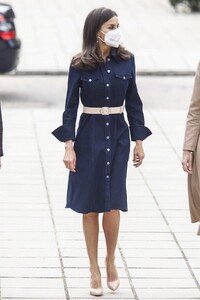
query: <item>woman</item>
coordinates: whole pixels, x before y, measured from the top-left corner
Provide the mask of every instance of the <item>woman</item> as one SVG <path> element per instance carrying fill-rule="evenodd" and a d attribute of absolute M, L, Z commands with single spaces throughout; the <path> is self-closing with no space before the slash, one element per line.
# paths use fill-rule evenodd
<path fill-rule="evenodd" d="M 193 92 L 188 114 L 185 133 L 183 149 L 183 153 L 182 162 L 183 170 L 188 173 L 188 189 L 189 203 L 191 218 L 192 222 L 200 222 L 200 141 L 199 137 L 200 131 L 200 62 L 199 62 L 196 74 Z M 200 226 L 197 234 L 200 235 Z"/>
<path fill-rule="evenodd" d="M 3 156 L 3 145 L 2 147 L 3 140 L 2 142 L 3 138 L 3 129 L 2 118 L 1 109 L 1 105 L 0 107 L 0 169 L 1 167 L 1 156 Z"/>
<path fill-rule="evenodd" d="M 105 261 L 107 273 L 107 285 L 112 290 L 116 290 L 120 284 L 115 264 L 115 251 L 117 242 L 120 219 L 120 210 L 127 212 L 126 177 L 130 146 L 128 126 L 124 119 L 123 110 L 124 98 L 130 127 L 131 139 L 136 142 L 133 157 L 135 167 L 141 166 L 144 156 L 142 141 L 152 133 L 144 124 L 144 120 L 141 100 L 138 94 L 135 79 L 134 56 L 120 45 L 120 36 L 118 16 L 115 12 L 106 8 L 98 8 L 90 12 L 85 21 L 83 32 L 83 45 L 82 52 L 74 57 L 70 66 L 65 110 L 63 114 L 63 125 L 56 129 L 53 133 L 57 139 L 65 143 L 64 164 L 70 170 L 69 177 L 66 207 L 83 214 L 83 227 L 90 264 L 91 278 L 90 295 L 99 296 L 103 294 L 101 279 L 98 262 L 98 240 L 99 226 L 98 219 L 99 213 L 103 213 L 103 228 L 106 240 L 107 254 Z M 79 126 L 75 138 L 75 124 L 79 99 L 79 92 L 83 108 L 83 113 L 80 118 Z"/>

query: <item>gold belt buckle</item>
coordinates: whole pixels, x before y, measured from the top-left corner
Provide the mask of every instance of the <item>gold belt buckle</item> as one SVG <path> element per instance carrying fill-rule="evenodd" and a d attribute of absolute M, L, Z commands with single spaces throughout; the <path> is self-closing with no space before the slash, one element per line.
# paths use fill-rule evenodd
<path fill-rule="evenodd" d="M 100 112 L 102 115 L 109 115 L 109 107 L 101 107 Z"/>

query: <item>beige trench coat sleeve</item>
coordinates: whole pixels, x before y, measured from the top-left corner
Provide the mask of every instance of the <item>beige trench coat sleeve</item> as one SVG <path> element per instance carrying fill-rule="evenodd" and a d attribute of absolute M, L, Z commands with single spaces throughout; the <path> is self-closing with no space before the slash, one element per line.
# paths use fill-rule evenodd
<path fill-rule="evenodd" d="M 200 131 L 200 62 L 198 65 L 197 72 L 195 78 L 194 88 L 187 118 L 185 133 L 183 148 L 185 150 L 189 150 L 194 152 L 193 159 L 193 165 L 192 174 L 188 174 L 188 192 L 190 212 L 192 222 L 200 222 L 200 141 L 199 137 Z M 200 235 L 200 226 L 197 234 Z"/>
<path fill-rule="evenodd" d="M 186 128 L 185 133 L 183 149 L 186 150 L 195 151 L 197 144 L 198 138 L 200 131 L 200 62 L 199 62 L 196 74 L 193 92 L 191 101 L 187 118 Z"/>

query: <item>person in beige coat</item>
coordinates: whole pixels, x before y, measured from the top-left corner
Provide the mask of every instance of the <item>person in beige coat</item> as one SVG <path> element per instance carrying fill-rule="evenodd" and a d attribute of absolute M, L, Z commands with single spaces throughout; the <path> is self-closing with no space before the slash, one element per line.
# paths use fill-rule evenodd
<path fill-rule="evenodd" d="M 191 220 L 191 223 L 200 222 L 200 137 L 199 139 L 200 131 L 200 62 L 199 62 L 196 74 L 192 97 L 188 113 L 187 119 L 184 139 L 183 150 L 182 162 L 183 170 L 188 173 L 188 191 Z M 200 235 L 200 224 L 197 235 Z"/>

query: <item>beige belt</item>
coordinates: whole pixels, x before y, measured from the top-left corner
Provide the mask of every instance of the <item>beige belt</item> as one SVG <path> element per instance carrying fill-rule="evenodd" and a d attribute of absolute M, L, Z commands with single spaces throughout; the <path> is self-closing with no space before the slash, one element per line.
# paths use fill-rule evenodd
<path fill-rule="evenodd" d="M 119 114 L 123 113 L 124 109 L 124 106 L 116 107 L 89 107 L 83 106 L 83 113 L 92 114 L 100 114 L 104 115 L 115 114 Z"/>

